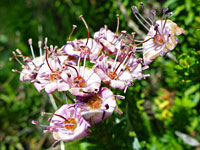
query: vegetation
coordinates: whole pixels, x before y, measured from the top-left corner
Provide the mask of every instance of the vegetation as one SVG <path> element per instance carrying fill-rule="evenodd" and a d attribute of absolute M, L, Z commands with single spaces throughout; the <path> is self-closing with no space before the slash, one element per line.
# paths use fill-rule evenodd
<path fill-rule="evenodd" d="M 116 149 L 137 150 L 141 149 L 158 150 L 186 150 L 199 149 L 200 147 L 191 145 L 175 134 L 178 131 L 200 141 L 200 80 L 199 76 L 200 72 L 200 51 L 199 46 L 200 42 L 200 1 L 184 0 L 186 1 L 174 0 L 159 1 L 153 0 L 148 0 L 143 3 L 150 9 L 156 9 L 161 17 L 161 10 L 167 6 L 174 15 L 170 18 L 187 32 L 183 35 L 179 36 L 179 43 L 173 52 L 170 53 L 175 57 L 160 57 L 151 64 L 149 69 L 144 72 L 152 75 L 145 80 L 136 81 L 134 85 L 128 89 L 125 95 L 126 99 L 117 101 L 119 109 L 125 112 L 121 115 L 115 112 L 111 117 L 96 126 L 92 127 L 92 134 L 86 138 L 65 143 L 66 150 L 107 150 Z M 31 124 L 31 120 L 37 120 L 47 124 L 47 117 L 41 116 L 41 111 L 54 112 L 50 102 L 48 96 L 45 92 L 38 93 L 31 83 L 19 82 L 19 74 L 10 71 L 14 68 L 20 69 L 20 65 L 13 61 L 9 61 L 9 57 L 12 57 L 12 51 L 18 48 L 28 57 L 30 53 L 27 42 L 30 37 L 33 39 L 33 46 L 37 49 L 37 40 L 44 40 L 45 36 L 49 38 L 49 43 L 60 47 L 65 44 L 72 29 L 72 25 L 76 24 L 77 28 L 71 39 L 80 38 L 86 38 L 87 32 L 79 17 L 82 13 L 91 31 L 91 35 L 106 24 L 113 31 L 115 31 L 117 22 L 116 14 L 119 14 L 120 20 L 120 30 L 126 30 L 129 32 L 143 33 L 143 28 L 137 25 L 132 26 L 136 21 L 131 9 L 132 4 L 139 6 L 140 1 L 136 0 L 111 0 L 107 1 L 87 0 L 54 0 L 50 1 L 44 0 L 18 0 L 14 2 L 10 0 L 1 0 L 0 5 L 0 67 L 0 137 L 0 149 L 4 150 L 53 149 L 51 146 L 54 141 L 50 133 L 43 133 L 41 128 Z M 115 93 L 123 95 L 121 91 L 115 89 Z M 137 39 L 141 37 L 139 33 Z M 64 103 L 64 98 L 61 97 Z"/>

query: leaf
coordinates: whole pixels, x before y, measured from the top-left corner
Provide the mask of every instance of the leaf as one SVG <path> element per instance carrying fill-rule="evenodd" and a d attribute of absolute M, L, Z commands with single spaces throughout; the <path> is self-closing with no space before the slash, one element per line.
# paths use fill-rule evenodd
<path fill-rule="evenodd" d="M 194 147 L 200 146 L 200 142 L 196 140 L 196 139 L 181 132 L 177 131 L 175 131 L 175 134 L 179 137 L 187 144 L 191 146 L 196 146 Z"/>

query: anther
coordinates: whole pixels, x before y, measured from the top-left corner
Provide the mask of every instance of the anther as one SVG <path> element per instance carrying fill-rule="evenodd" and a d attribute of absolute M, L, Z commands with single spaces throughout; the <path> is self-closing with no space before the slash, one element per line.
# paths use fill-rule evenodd
<path fill-rule="evenodd" d="M 47 47 L 48 38 L 46 36 L 44 43 L 45 47 Z"/>
<path fill-rule="evenodd" d="M 16 69 L 12 69 L 12 72 L 19 73 L 20 73 L 20 71 Z"/>
<path fill-rule="evenodd" d="M 140 6 L 143 11 L 144 9 L 144 5 L 141 1 Z"/>
<path fill-rule="evenodd" d="M 41 57 L 42 55 L 42 47 L 41 49 L 42 45 L 42 42 L 40 41 L 38 41 L 38 45 L 40 54 Z"/>
<path fill-rule="evenodd" d="M 16 49 L 16 52 L 20 55 L 22 55 L 22 52 L 18 49 Z"/>
<path fill-rule="evenodd" d="M 156 16 L 156 11 L 154 10 L 150 10 L 150 13 L 154 16 Z"/>
<path fill-rule="evenodd" d="M 138 13 L 138 10 L 136 6 L 133 6 L 131 7 L 134 14 Z"/>
<path fill-rule="evenodd" d="M 170 12 L 166 14 L 166 16 L 167 18 L 172 16 L 172 12 Z"/>
<path fill-rule="evenodd" d="M 167 7 L 163 9 L 163 14 L 164 14 L 168 11 L 168 7 Z"/>
<path fill-rule="evenodd" d="M 31 37 L 28 41 L 32 55 L 33 59 L 35 59 L 35 56 L 32 44 L 32 40 Z"/>
<path fill-rule="evenodd" d="M 116 34 L 118 34 L 119 26 L 119 14 L 116 15 L 117 19 L 117 23 Z"/>
<path fill-rule="evenodd" d="M 144 28 L 148 31 L 150 30 L 147 28 L 148 27 L 144 25 L 142 21 L 141 21 L 137 15 L 138 14 L 149 26 L 149 24 L 144 18 L 144 16 L 143 18 L 141 14 L 140 16 L 140 12 L 139 14 L 137 7 L 135 6 L 130 7 L 132 8 L 133 13 L 137 19 L 141 24 L 141 26 L 142 24 Z M 151 26 L 151 25 L 150 24 L 150 26 Z"/>

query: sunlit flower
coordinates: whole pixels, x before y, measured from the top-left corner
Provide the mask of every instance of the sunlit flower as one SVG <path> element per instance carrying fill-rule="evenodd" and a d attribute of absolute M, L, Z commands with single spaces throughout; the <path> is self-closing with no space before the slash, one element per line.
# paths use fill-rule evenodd
<path fill-rule="evenodd" d="M 61 75 L 64 80 L 68 83 L 70 87 L 69 90 L 71 93 L 72 94 L 76 96 L 87 96 L 94 93 L 98 93 L 101 84 L 101 80 L 99 77 L 92 69 L 82 66 L 81 67 L 75 66 L 73 66 L 67 65 L 65 71 L 63 71 Z"/>
<path fill-rule="evenodd" d="M 166 13 L 168 10 L 168 8 L 163 9 L 163 15 L 161 20 L 156 21 L 155 19 L 156 15 L 156 11 L 151 9 L 150 13 L 153 17 L 147 16 L 146 15 L 146 20 L 139 12 L 136 6 L 132 6 L 132 9 L 135 16 L 138 20 L 148 32 L 147 35 L 144 40 L 148 42 L 143 42 L 143 55 L 144 63 L 145 65 L 149 65 L 155 58 L 159 56 L 163 56 L 168 52 L 172 51 L 176 46 L 178 42 L 178 40 L 176 36 L 185 33 L 185 31 L 181 28 L 177 26 L 177 24 L 168 19 L 171 15 L 172 17 L 172 12 Z M 141 7 L 144 11 L 144 7 L 142 3 L 141 2 Z"/>
<path fill-rule="evenodd" d="M 124 44 L 122 38 L 121 40 L 121 36 L 123 36 L 123 32 L 119 35 L 118 33 L 114 33 L 107 28 L 107 26 L 104 26 L 104 27 L 100 29 L 100 31 L 94 33 L 94 38 L 97 42 L 101 43 L 101 44 L 103 47 L 104 54 L 105 53 L 109 55 L 116 54 L 119 49 L 121 49 L 121 48 L 123 45 Z"/>
<path fill-rule="evenodd" d="M 91 61 L 93 61 L 94 62 L 98 57 L 101 52 L 102 48 L 102 46 L 94 40 L 90 38 L 89 37 L 88 42 L 87 41 L 87 39 L 77 40 L 67 42 L 66 45 L 65 45 L 61 48 L 63 52 L 67 54 L 67 55 L 79 57 L 83 58 L 85 57 Z M 87 43 L 87 45 L 85 44 Z"/>
<path fill-rule="evenodd" d="M 48 56 L 48 49 L 46 46 L 45 63 L 42 67 L 41 67 L 35 80 L 33 81 L 34 83 L 35 88 L 40 92 L 43 90 L 41 89 L 45 89 L 46 92 L 50 94 L 56 90 L 61 91 L 66 91 L 69 89 L 69 85 L 62 79 L 61 74 L 63 70 L 63 68 L 59 59 L 59 57 L 52 55 L 49 59 Z M 63 57 L 61 57 L 62 61 L 65 60 L 63 55 Z M 67 60 L 67 55 L 66 58 Z"/>
<path fill-rule="evenodd" d="M 141 59 L 137 59 L 135 55 L 133 55 L 133 51 L 127 51 L 127 52 L 124 56 L 119 59 L 118 60 L 118 55 L 116 55 L 115 60 L 111 59 L 110 59 L 106 56 L 102 55 L 97 61 L 96 65 L 94 66 L 94 70 L 99 76 L 103 82 L 113 88 L 123 89 L 125 93 L 127 89 L 127 88 L 133 84 L 133 79 L 140 79 L 145 76 L 142 74 Z M 119 60 L 121 61 L 116 61 Z"/>
<path fill-rule="evenodd" d="M 81 97 L 77 97 L 76 102 L 77 105 L 77 109 L 86 120 L 92 122 L 90 123 L 96 124 L 107 118 L 112 115 L 113 112 L 116 108 L 116 101 L 115 96 L 110 89 L 109 89 L 105 87 L 101 87 L 100 91 L 96 94 L 85 98 Z"/>
<path fill-rule="evenodd" d="M 72 104 L 65 104 L 54 113 L 42 113 L 48 115 L 52 115 L 52 116 L 49 121 L 50 121 L 50 125 L 49 126 L 41 125 L 42 127 L 46 127 L 44 131 L 44 132 L 48 131 L 52 132 L 53 136 L 53 137 L 56 141 L 56 143 L 54 145 L 60 141 L 68 142 L 69 141 L 82 138 L 87 136 L 90 134 L 90 130 L 88 129 L 90 126 L 90 124 L 86 121 L 84 119 L 76 110 Z M 34 124 L 40 125 L 39 122 L 35 121 L 31 122 Z"/>

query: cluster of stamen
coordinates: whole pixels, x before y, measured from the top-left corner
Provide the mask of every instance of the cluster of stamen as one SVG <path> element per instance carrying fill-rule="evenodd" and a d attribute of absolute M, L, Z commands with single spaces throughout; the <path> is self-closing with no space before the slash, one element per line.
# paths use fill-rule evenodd
<path fill-rule="evenodd" d="M 72 130 L 76 129 L 77 125 L 77 122 L 75 118 L 69 117 L 70 118 L 66 118 L 68 119 L 64 121 L 64 124 L 66 124 L 65 127 L 67 130 Z"/>
<path fill-rule="evenodd" d="M 99 109 L 101 107 L 102 103 L 102 101 L 100 97 L 96 95 L 94 96 L 93 96 L 89 98 L 87 104 L 88 102 L 88 106 L 92 109 Z"/>

